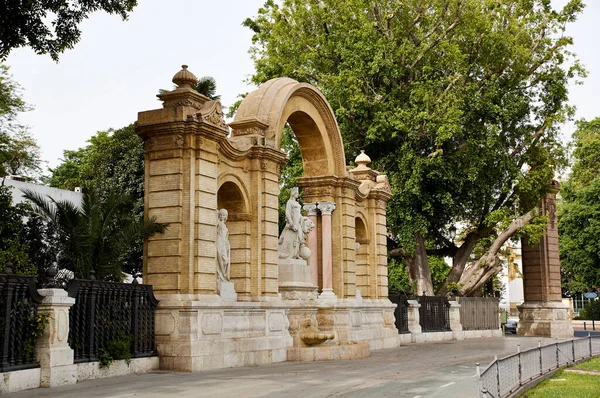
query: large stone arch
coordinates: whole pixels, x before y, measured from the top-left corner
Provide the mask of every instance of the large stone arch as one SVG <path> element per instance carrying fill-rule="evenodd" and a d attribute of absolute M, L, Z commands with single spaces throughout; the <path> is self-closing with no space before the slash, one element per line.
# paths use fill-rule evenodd
<path fill-rule="evenodd" d="M 265 142 L 276 149 L 280 149 L 281 135 L 286 123 L 290 124 L 298 140 L 302 155 L 305 176 L 332 175 L 342 177 L 346 176 L 346 162 L 342 140 L 339 128 L 332 109 L 321 93 L 309 84 L 301 83 L 289 78 L 279 78 L 270 80 L 251 93 L 243 100 L 238 109 L 233 123 L 231 123 L 233 140 L 240 137 L 257 136 L 264 137 Z"/>

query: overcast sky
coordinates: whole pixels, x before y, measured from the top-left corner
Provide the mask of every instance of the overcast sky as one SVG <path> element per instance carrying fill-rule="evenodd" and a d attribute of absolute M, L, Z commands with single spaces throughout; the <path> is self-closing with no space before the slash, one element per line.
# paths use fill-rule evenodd
<path fill-rule="evenodd" d="M 58 164 L 64 149 L 77 149 L 98 131 L 125 126 L 137 120 L 137 112 L 161 107 L 155 96 L 160 88 L 172 89 L 171 79 L 184 63 L 198 77 L 209 75 L 216 79 L 223 106 L 232 105 L 238 94 L 253 90 L 244 82 L 253 71 L 253 65 L 248 52 L 251 42 L 251 32 L 240 25 L 245 18 L 254 16 L 265 0 L 169 0 L 139 0 L 139 5 L 135 8 L 128 21 L 124 22 L 117 16 L 95 13 L 81 25 L 82 37 L 73 50 L 67 50 L 56 64 L 49 56 L 37 55 L 28 48 L 14 50 L 7 60 L 14 78 L 22 87 L 24 98 L 35 109 L 20 115 L 20 121 L 30 127 L 42 151 L 42 157 L 52 167 Z M 577 108 L 577 118 L 592 118 L 600 115 L 597 94 L 600 90 L 600 54 L 598 50 L 600 11 L 600 0 L 586 0 L 587 6 L 584 13 L 568 33 L 575 38 L 575 51 L 590 73 L 584 85 L 571 87 L 571 101 Z M 563 4 L 568 0 L 552 0 L 556 6 Z M 570 134 L 573 126 L 565 126 L 565 136 Z"/>

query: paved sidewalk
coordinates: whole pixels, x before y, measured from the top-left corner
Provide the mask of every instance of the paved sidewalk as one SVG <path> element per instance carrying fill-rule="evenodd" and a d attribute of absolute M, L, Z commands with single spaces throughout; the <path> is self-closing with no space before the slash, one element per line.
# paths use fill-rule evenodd
<path fill-rule="evenodd" d="M 38 389 L 5 395 L 10 398 L 46 397 L 79 398 L 112 397 L 118 398 L 141 397 L 157 398 L 162 397 L 184 398 L 193 397 L 249 397 L 287 398 L 292 397 L 314 398 L 329 397 L 392 397 L 397 398 L 440 397 L 477 397 L 475 363 L 480 362 L 483 369 L 497 355 L 501 357 L 517 352 L 517 343 L 524 350 L 538 345 L 538 338 L 512 337 L 494 338 L 422 344 L 411 344 L 392 349 L 374 351 L 370 358 L 350 361 L 290 362 L 252 367 L 226 369 L 196 373 L 158 372 L 87 381 L 74 385 L 50 389 Z M 542 339 L 542 344 L 552 343 L 554 339 Z"/>

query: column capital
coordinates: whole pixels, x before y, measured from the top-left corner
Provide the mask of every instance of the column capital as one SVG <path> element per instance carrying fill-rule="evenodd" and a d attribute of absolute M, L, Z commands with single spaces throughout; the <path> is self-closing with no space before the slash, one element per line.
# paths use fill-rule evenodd
<path fill-rule="evenodd" d="M 335 210 L 336 206 L 334 202 L 318 202 L 318 209 L 321 211 L 322 215 L 331 215 L 334 210 Z"/>
<path fill-rule="evenodd" d="M 309 216 L 317 216 L 318 211 L 317 208 L 318 203 L 314 202 L 316 203 L 304 203 L 303 208 L 306 212 L 308 217 Z"/>

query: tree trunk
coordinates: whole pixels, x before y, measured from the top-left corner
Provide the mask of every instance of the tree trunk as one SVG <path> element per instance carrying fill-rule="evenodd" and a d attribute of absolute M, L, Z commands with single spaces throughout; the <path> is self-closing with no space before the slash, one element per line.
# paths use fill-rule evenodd
<path fill-rule="evenodd" d="M 480 288 L 484 284 L 493 276 L 502 270 L 502 264 L 497 254 L 506 241 L 535 216 L 536 210 L 533 210 L 514 220 L 505 231 L 504 231 L 495 239 L 486 255 L 482 257 L 477 261 L 468 265 L 461 276 L 459 283 L 461 286 L 457 295 L 465 296 Z"/>
<path fill-rule="evenodd" d="M 467 234 L 463 243 L 457 250 L 453 258 L 452 264 L 452 268 L 449 273 L 446 280 L 437 292 L 438 295 L 445 296 L 448 292 L 447 287 L 449 283 L 458 283 L 460 280 L 470 256 L 478 241 L 481 235 L 479 230 Z"/>
<path fill-rule="evenodd" d="M 432 281 L 423 238 L 418 232 L 415 236 L 415 242 L 416 244 L 414 257 L 407 258 L 408 269 L 411 282 L 413 286 L 413 293 L 416 295 L 424 295 L 431 296 L 434 294 Z"/>

